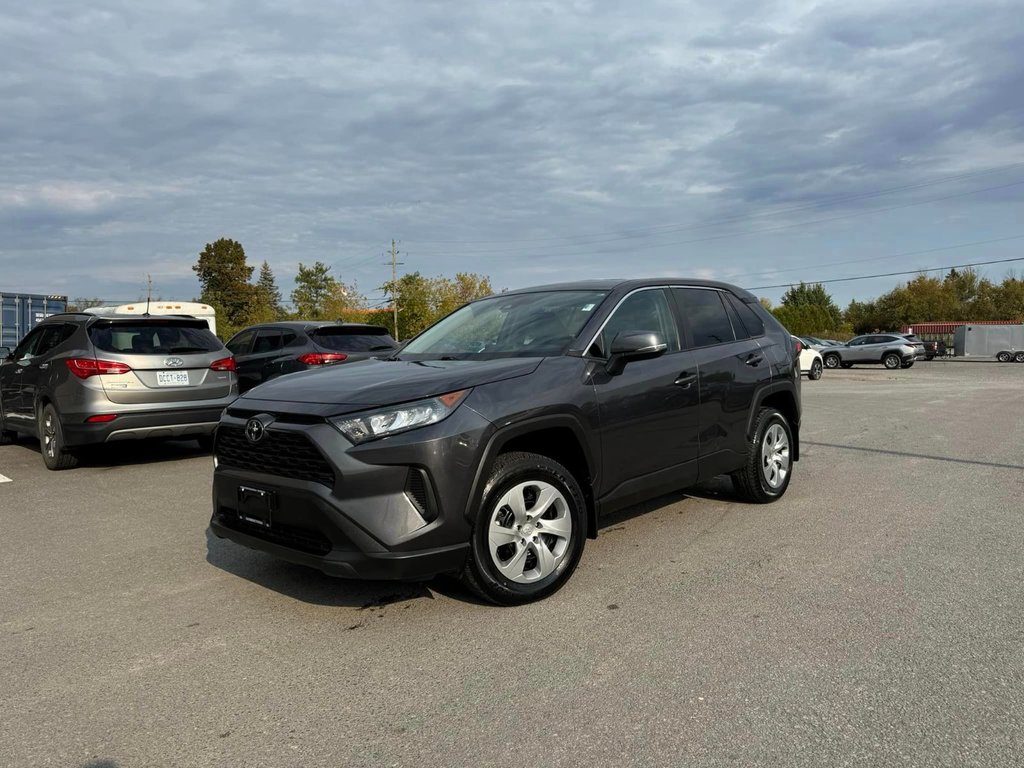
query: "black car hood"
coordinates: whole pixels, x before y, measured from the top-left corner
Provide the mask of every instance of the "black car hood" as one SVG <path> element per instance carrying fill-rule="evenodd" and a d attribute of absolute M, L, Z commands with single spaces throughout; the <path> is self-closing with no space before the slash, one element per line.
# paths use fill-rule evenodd
<path fill-rule="evenodd" d="M 339 413 L 410 401 L 530 374 L 539 366 L 542 358 L 513 358 L 507 359 L 463 361 L 409 361 L 372 359 L 283 376 L 255 387 L 236 401 L 236 407 L 271 411 L 278 410 L 273 404 L 298 403 L 324 407 L 305 409 L 321 413 Z"/>

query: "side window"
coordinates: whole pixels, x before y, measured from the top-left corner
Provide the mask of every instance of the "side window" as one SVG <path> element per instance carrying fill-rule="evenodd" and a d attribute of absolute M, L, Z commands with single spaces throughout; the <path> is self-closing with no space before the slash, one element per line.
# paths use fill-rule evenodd
<path fill-rule="evenodd" d="M 728 305 L 734 309 L 750 337 L 756 337 L 764 335 L 764 323 L 762 319 L 751 306 L 737 298 L 731 294 L 727 293 L 723 295 Z"/>
<path fill-rule="evenodd" d="M 674 288 L 673 291 L 685 321 L 691 333 L 694 347 L 702 347 L 735 341 L 732 325 L 722 300 L 720 291 L 715 290 L 688 288 Z"/>
<path fill-rule="evenodd" d="M 741 322 L 736 309 L 723 293 L 724 303 L 733 329 L 736 340 L 743 340 L 749 338 L 750 335 L 745 325 Z"/>
<path fill-rule="evenodd" d="M 849 346 L 860 346 L 865 344 L 869 342 L 869 337 L 858 337 L 853 339 L 849 342 Z"/>
<path fill-rule="evenodd" d="M 290 331 L 283 331 L 281 345 L 282 347 L 290 345 L 296 340 L 297 336 L 296 332 Z"/>
<path fill-rule="evenodd" d="M 256 333 L 254 330 L 248 330 L 240 333 L 233 337 L 226 345 L 227 349 L 235 355 L 248 353 Z"/>
<path fill-rule="evenodd" d="M 680 351 L 679 334 L 664 290 L 660 289 L 639 290 L 629 296 L 617 307 L 588 351 L 589 355 L 604 358 L 608 356 L 612 341 L 616 335 L 624 331 L 654 331 L 662 334 L 670 352 Z"/>
<path fill-rule="evenodd" d="M 278 349 L 282 346 L 282 338 L 280 330 L 276 329 L 270 329 L 268 330 L 262 330 L 257 333 L 256 341 L 253 350 L 254 353 L 264 353 L 274 351 Z"/>
<path fill-rule="evenodd" d="M 13 352 L 11 356 L 11 360 L 29 359 L 35 355 L 35 350 L 46 328 L 36 328 L 29 333 L 18 345 Z"/>
<path fill-rule="evenodd" d="M 52 325 L 46 327 L 35 350 L 35 355 L 39 356 L 47 353 L 59 345 L 62 341 L 66 339 L 65 333 L 66 325 Z"/>

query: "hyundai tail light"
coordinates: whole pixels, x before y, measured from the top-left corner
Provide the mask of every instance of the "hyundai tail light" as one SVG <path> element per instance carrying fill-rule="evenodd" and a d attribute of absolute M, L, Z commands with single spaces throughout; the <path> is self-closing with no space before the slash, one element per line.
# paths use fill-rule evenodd
<path fill-rule="evenodd" d="M 65 361 L 68 368 L 77 378 L 84 379 L 98 375 L 118 375 L 127 373 L 133 370 L 126 364 L 118 362 L 86 358 L 70 358 Z"/>
<path fill-rule="evenodd" d="M 228 357 L 214 361 L 210 366 L 210 370 L 227 372 L 230 371 L 237 371 L 237 366 L 234 357 Z"/>

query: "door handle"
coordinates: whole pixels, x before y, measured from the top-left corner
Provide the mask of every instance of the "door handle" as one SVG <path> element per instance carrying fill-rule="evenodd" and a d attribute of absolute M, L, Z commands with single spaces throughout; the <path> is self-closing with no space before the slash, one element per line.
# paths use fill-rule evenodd
<path fill-rule="evenodd" d="M 757 367 L 764 359 L 763 354 L 755 353 L 751 353 L 745 361 L 746 365 Z"/>
<path fill-rule="evenodd" d="M 20 367 L 14 371 L 14 375 L 22 375 L 24 369 Z"/>
<path fill-rule="evenodd" d="M 674 382 L 674 385 L 680 386 L 684 389 L 688 389 L 696 379 L 696 374 L 689 374 L 686 372 L 682 372 Z"/>

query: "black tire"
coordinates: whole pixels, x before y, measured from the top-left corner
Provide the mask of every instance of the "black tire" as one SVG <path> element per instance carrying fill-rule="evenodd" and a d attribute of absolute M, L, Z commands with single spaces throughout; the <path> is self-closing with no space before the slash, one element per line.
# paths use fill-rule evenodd
<path fill-rule="evenodd" d="M 63 430 L 58 413 L 52 404 L 48 404 L 39 410 L 38 425 L 38 431 L 41 453 L 46 467 L 51 470 L 58 471 L 74 468 L 78 463 L 78 458 L 66 448 L 63 436 Z"/>
<path fill-rule="evenodd" d="M 1016 353 L 1014 357 L 1015 362 L 1020 363 L 1024 363 L 1024 351 Z"/>
<path fill-rule="evenodd" d="M 903 369 L 907 369 L 911 368 L 914 364 L 915 361 L 909 361 L 909 362 L 901 364 L 901 368 Z"/>
<path fill-rule="evenodd" d="M 565 467 L 550 458 L 533 453 L 511 452 L 499 456 L 491 469 L 474 523 L 469 556 L 461 577 L 467 587 L 485 599 L 500 605 L 517 605 L 545 598 L 560 589 L 573 573 L 581 557 L 587 535 L 586 503 L 578 481 Z M 522 486 L 525 500 L 531 482 L 552 487 L 561 495 L 559 518 L 572 524 L 564 543 L 550 534 L 538 533 L 529 527 L 547 520 L 548 509 L 542 511 L 525 526 L 515 526 L 514 513 L 508 505 L 496 506 L 506 494 L 513 493 Z M 513 556 L 508 559 L 509 564 L 518 559 L 522 550 L 523 576 L 532 556 L 539 575 L 536 581 L 525 583 L 515 581 L 499 571 L 496 561 L 505 547 L 512 547 Z M 522 529 L 531 540 L 521 539 L 522 544 L 512 541 L 498 546 L 493 556 L 489 542 L 492 525 L 499 523 L 502 515 L 512 522 L 505 526 L 511 539 L 518 538 Z M 552 571 L 544 577 L 536 552 L 538 547 L 544 547 L 548 554 L 555 553 L 549 540 L 556 542 L 561 554 L 554 555 L 558 560 Z M 536 508 L 523 506 L 525 514 Z M 549 510 L 555 510 L 556 504 L 552 501 Z"/>
<path fill-rule="evenodd" d="M 755 422 L 753 433 L 748 443 L 748 455 L 744 466 L 731 474 L 736 493 L 746 502 L 763 504 L 776 501 L 784 495 L 791 479 L 793 462 L 791 456 L 793 441 L 792 431 L 788 422 L 784 415 L 775 409 L 766 407 L 761 409 Z M 778 485 L 772 485 L 766 476 L 768 462 L 762 450 L 770 429 L 779 425 L 785 434 L 788 465 Z"/>
<path fill-rule="evenodd" d="M 999 362 L 1009 362 L 1013 359 L 1013 355 L 1010 352 L 1004 351 L 997 353 L 996 358 Z"/>
<path fill-rule="evenodd" d="M 836 353 L 828 353 L 823 356 L 824 366 L 831 369 L 838 368 L 842 363 L 840 356 Z"/>
<path fill-rule="evenodd" d="M 901 367 L 902 363 L 902 360 L 898 354 L 894 353 L 888 353 L 883 356 L 882 361 L 883 366 L 890 370 L 895 370 Z"/>
<path fill-rule="evenodd" d="M 812 365 L 808 374 L 808 378 L 815 381 L 821 379 L 822 375 L 823 365 L 821 359 L 815 359 L 812 363 Z"/>

